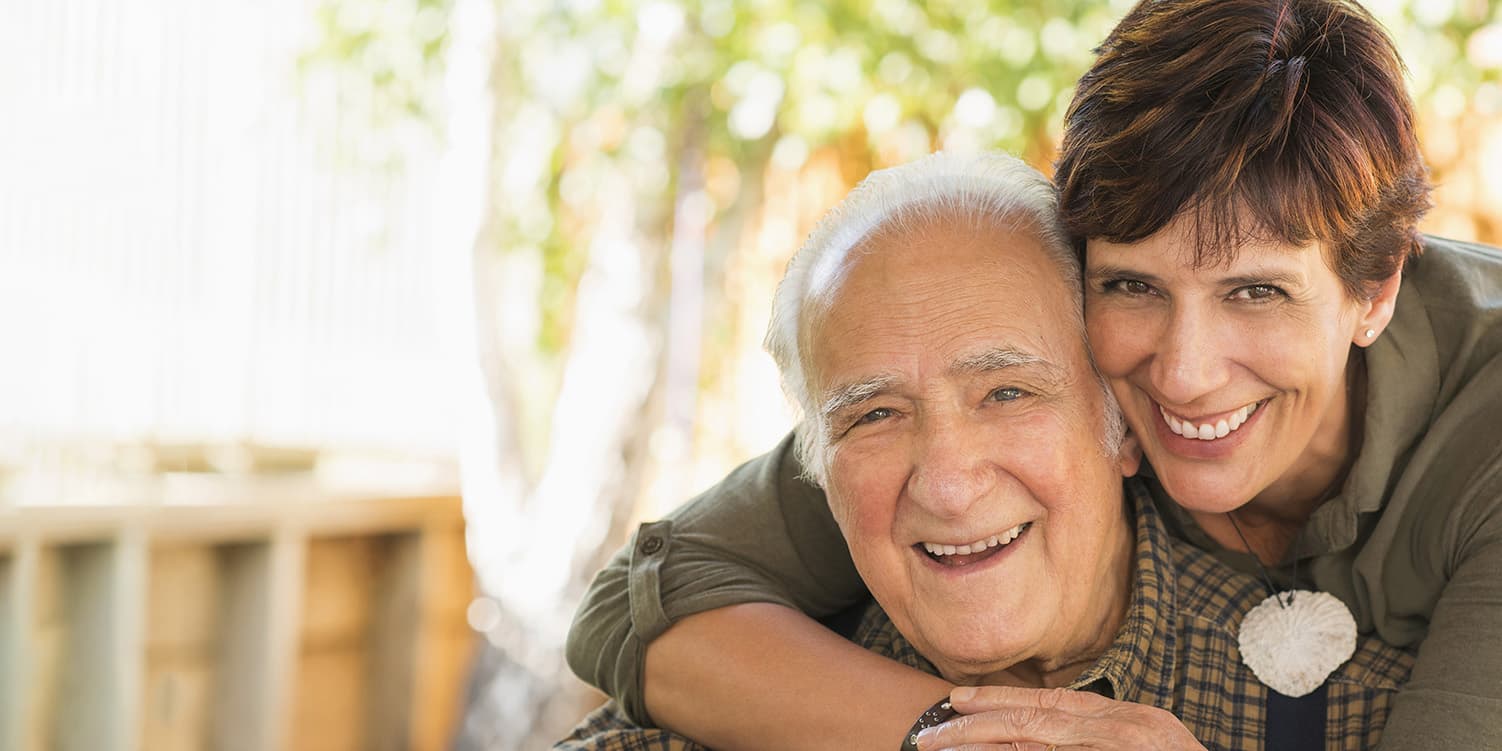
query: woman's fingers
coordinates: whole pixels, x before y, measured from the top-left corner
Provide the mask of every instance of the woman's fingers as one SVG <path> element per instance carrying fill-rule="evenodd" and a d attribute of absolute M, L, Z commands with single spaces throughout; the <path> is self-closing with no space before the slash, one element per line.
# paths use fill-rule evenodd
<path fill-rule="evenodd" d="M 963 748 L 974 744 L 998 746 L 1041 751 L 1050 744 L 1061 746 L 1073 745 L 1077 741 L 1078 717 L 1057 710 L 1023 707 L 1009 707 L 960 716 L 919 733 L 918 744 L 919 750 Z"/>
<path fill-rule="evenodd" d="M 1018 743 L 1001 743 L 967 744 L 949 749 L 943 751 L 1077 751 L 1073 748 L 1060 746 L 1024 742 Z"/>
<path fill-rule="evenodd" d="M 951 692 L 951 701 L 956 710 L 964 714 L 972 714 L 990 710 L 1010 708 L 1034 708 L 1056 710 L 1072 713 L 1091 714 L 1106 710 L 1112 704 L 1117 702 L 1089 692 L 1064 689 L 1044 689 L 1001 686 L 984 686 L 980 687 L 958 687 Z"/>

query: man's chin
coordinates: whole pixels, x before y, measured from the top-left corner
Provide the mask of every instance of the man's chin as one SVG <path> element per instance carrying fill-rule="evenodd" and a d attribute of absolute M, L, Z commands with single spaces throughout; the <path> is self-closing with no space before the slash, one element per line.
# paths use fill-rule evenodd
<path fill-rule="evenodd" d="M 935 665 L 946 679 L 960 685 L 971 685 L 988 682 L 988 678 L 1004 671 L 1027 657 L 1025 650 L 1017 645 L 998 642 L 993 638 L 982 640 L 953 637 L 936 639 L 933 645 L 919 648 L 919 652 Z"/>

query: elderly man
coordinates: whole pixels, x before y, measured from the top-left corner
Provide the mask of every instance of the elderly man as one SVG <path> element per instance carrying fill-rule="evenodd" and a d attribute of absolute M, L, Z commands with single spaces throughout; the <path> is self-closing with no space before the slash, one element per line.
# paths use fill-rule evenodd
<path fill-rule="evenodd" d="M 1406 677 L 1412 656 L 1373 640 L 1359 641 L 1355 655 L 1306 700 L 1269 704 L 1270 693 L 1238 658 L 1236 628 L 1267 593 L 1258 580 L 1233 572 L 1199 550 L 1171 543 L 1142 490 L 1121 480 L 1136 473 L 1136 452 L 1124 443 L 1118 410 L 1090 362 L 1083 338 L 1078 264 L 1053 222 L 1053 191 L 1044 177 L 1010 156 L 934 156 L 872 175 L 823 221 L 791 263 L 777 294 L 767 343 L 806 419 L 798 450 L 824 490 L 855 565 L 875 599 L 856 637 L 863 646 L 959 684 L 1070 688 L 1058 701 L 1089 703 L 1093 693 L 1137 703 L 1135 727 L 1165 748 L 1284 748 L 1371 745 L 1382 731 L 1390 695 Z M 590 717 L 561 747 L 601 749 L 696 747 L 687 739 L 631 725 L 617 708 L 608 706 Z M 1107 748 L 1115 738 L 1091 738 L 1089 723 L 1080 723 L 1078 746 Z M 997 727 L 998 739 L 1017 729 Z"/>

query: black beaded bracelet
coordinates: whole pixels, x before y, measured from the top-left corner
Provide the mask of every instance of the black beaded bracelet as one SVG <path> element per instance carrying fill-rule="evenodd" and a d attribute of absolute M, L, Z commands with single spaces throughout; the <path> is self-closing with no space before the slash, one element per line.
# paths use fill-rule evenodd
<path fill-rule="evenodd" d="M 938 702 L 921 714 L 907 735 L 899 751 L 918 751 L 917 743 L 918 735 L 921 731 L 941 724 L 959 715 L 959 712 L 952 707 L 950 700 L 946 697 Z"/>

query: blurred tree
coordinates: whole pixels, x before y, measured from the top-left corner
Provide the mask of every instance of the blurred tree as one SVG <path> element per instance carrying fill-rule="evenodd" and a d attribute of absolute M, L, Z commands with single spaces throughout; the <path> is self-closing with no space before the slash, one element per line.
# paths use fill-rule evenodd
<path fill-rule="evenodd" d="M 647 0 L 509 0 L 492 7 L 494 49 L 488 92 L 486 195 L 471 259 L 476 337 L 488 403 L 485 495 L 466 485 L 472 559 L 490 599 L 481 626 L 491 646 L 478 672 L 461 747 L 536 746 L 561 734 L 580 710 L 559 651 L 577 593 L 641 514 L 644 491 L 676 503 L 693 483 L 687 466 L 708 433 L 733 431 L 737 412 L 723 403 L 748 399 L 736 362 L 758 339 L 771 286 L 808 224 L 867 172 L 934 150 L 1008 149 L 1047 170 L 1076 77 L 1128 3 L 1079 0 L 832 0 Z M 433 93 L 454 19 L 488 0 L 325 0 L 318 11 L 323 38 L 305 61 L 310 71 L 332 69 L 358 85 L 372 128 L 399 128 L 405 119 L 432 122 L 442 109 Z M 1424 114 L 1457 131 L 1502 115 L 1498 57 L 1478 54 L 1473 40 L 1502 35 L 1498 12 L 1483 1 L 1386 0 L 1377 8 L 1414 64 L 1414 89 Z M 1464 148 L 1447 150 L 1444 166 L 1468 164 Z M 1474 219 L 1476 232 L 1497 231 L 1493 219 Z M 734 445 L 733 455 L 765 447 Z"/>

